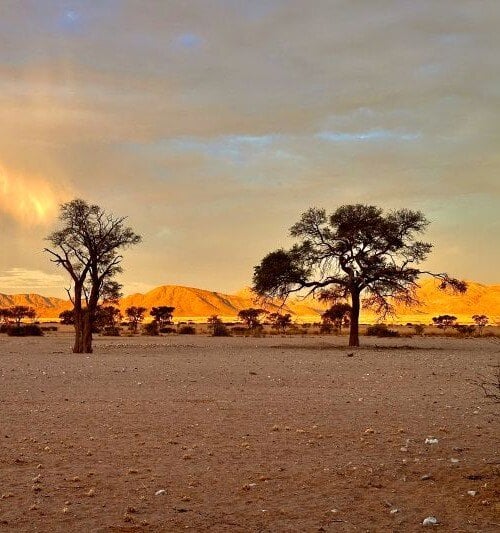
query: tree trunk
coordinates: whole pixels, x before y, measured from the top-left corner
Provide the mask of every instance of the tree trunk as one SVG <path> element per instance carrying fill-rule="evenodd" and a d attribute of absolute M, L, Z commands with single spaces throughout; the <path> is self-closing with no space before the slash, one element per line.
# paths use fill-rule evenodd
<path fill-rule="evenodd" d="M 73 349 L 73 353 L 84 353 L 83 342 L 83 314 L 81 309 L 77 314 L 76 308 L 74 311 L 74 319 L 75 339 Z"/>
<path fill-rule="evenodd" d="M 91 314 L 87 308 L 85 314 L 84 325 L 82 334 L 83 352 L 81 353 L 93 353 L 92 342 L 92 328 L 93 322 Z"/>
<path fill-rule="evenodd" d="M 351 307 L 352 305 L 350 326 L 349 345 L 351 347 L 359 347 L 359 326 L 360 304 L 360 292 L 357 290 L 352 290 L 351 293 Z"/>
<path fill-rule="evenodd" d="M 92 353 L 92 323 L 88 308 L 82 308 L 82 288 L 80 284 L 75 286 L 74 293 L 74 317 L 75 339 L 73 347 L 73 353 Z"/>

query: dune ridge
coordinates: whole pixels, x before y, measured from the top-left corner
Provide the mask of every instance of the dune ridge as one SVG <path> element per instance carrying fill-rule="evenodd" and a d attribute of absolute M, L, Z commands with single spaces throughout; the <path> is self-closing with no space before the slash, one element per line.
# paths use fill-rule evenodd
<path fill-rule="evenodd" d="M 455 315 L 460 322 L 469 323 L 473 314 L 487 314 L 492 323 L 500 322 L 500 285 L 486 285 L 470 281 L 468 291 L 464 294 L 455 294 L 439 290 L 434 279 L 423 279 L 417 296 L 422 303 L 419 307 L 411 308 L 396 305 L 397 317 L 386 317 L 388 322 L 404 323 L 411 322 L 429 323 L 434 315 L 447 313 Z M 150 310 L 152 306 L 167 305 L 175 307 L 174 318 L 202 319 L 215 314 L 228 319 L 236 317 L 240 309 L 259 306 L 249 289 L 244 289 L 235 294 L 228 294 L 196 288 L 176 285 L 163 285 L 143 294 L 137 293 L 123 297 L 119 303 L 122 311 L 131 306 L 142 306 Z M 0 307 L 9 307 L 13 305 L 25 305 L 34 307 L 39 317 L 43 319 L 56 319 L 61 311 L 73 308 L 70 301 L 53 297 L 47 297 L 36 294 L 21 294 L 9 295 L 0 293 Z M 289 299 L 283 308 L 284 312 L 289 312 L 298 320 L 308 321 L 317 320 L 325 305 L 311 298 L 301 299 Z M 377 316 L 369 310 L 363 310 L 361 318 L 362 322 L 373 322 L 377 320 Z M 268 305 L 267 309 L 271 311 L 276 310 L 276 306 Z"/>

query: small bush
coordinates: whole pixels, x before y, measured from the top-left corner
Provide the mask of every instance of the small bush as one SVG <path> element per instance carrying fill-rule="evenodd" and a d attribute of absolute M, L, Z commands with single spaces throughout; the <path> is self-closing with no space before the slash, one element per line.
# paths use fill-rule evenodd
<path fill-rule="evenodd" d="M 163 334 L 173 334 L 177 333 L 177 330 L 175 328 L 171 327 L 163 327 L 161 328 L 160 328 L 159 332 Z"/>
<path fill-rule="evenodd" d="M 320 325 L 320 330 L 318 331 L 322 334 L 330 334 L 332 333 L 334 329 L 332 324 L 330 323 L 325 322 Z"/>
<path fill-rule="evenodd" d="M 39 325 L 33 324 L 29 324 L 21 326 L 12 326 L 7 329 L 7 335 L 10 336 L 20 337 L 29 336 L 43 336 L 44 334 L 42 330 Z"/>
<path fill-rule="evenodd" d="M 107 326 L 102 329 L 102 335 L 109 336 L 121 336 L 121 329 L 115 326 Z"/>
<path fill-rule="evenodd" d="M 474 325 L 462 325 L 456 324 L 458 325 L 453 326 L 456 330 L 459 335 L 463 337 L 470 337 L 474 335 L 476 329 Z"/>
<path fill-rule="evenodd" d="M 185 325 L 181 327 L 180 326 L 178 333 L 184 335 L 194 335 L 196 334 L 196 330 L 195 327 L 189 325 Z"/>
<path fill-rule="evenodd" d="M 41 326 L 41 330 L 45 332 L 45 331 L 50 332 L 54 332 L 58 331 L 58 327 L 56 326 Z"/>
<path fill-rule="evenodd" d="M 155 320 L 151 322 L 143 325 L 143 335 L 152 336 L 157 336 L 159 335 L 159 331 L 158 324 Z"/>
<path fill-rule="evenodd" d="M 425 331 L 425 327 L 421 324 L 417 324 L 413 326 L 413 327 L 415 334 L 418 335 L 422 336 L 423 335 Z"/>
<path fill-rule="evenodd" d="M 226 325 L 222 323 L 215 323 L 213 326 L 213 331 L 212 336 L 215 337 L 227 337 L 231 336 L 230 332 Z"/>
<path fill-rule="evenodd" d="M 248 333 L 248 329 L 242 326 L 235 326 L 231 328 L 231 333 L 237 335 L 244 335 Z"/>
<path fill-rule="evenodd" d="M 386 324 L 375 324 L 368 327 L 366 331 L 366 336 L 387 337 L 398 337 L 401 335 L 397 331 L 391 330 L 388 328 Z"/>

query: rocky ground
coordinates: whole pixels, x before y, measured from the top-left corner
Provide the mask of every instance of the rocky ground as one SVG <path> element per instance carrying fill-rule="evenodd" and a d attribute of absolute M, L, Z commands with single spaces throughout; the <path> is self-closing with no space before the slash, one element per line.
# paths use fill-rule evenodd
<path fill-rule="evenodd" d="M 345 338 L 211 338 L 204 336 L 97 338 L 93 355 L 71 355 L 69 334 L 58 333 L 41 338 L 24 339 L 0 337 L 0 531 L 209 531 L 213 532 L 420 531 L 425 517 L 435 516 L 440 531 L 487 532 L 500 531 L 498 431 L 500 409 L 468 381 L 481 373 L 492 373 L 500 358 L 499 339 L 362 339 L 366 346 L 354 351 L 344 348 Z"/>

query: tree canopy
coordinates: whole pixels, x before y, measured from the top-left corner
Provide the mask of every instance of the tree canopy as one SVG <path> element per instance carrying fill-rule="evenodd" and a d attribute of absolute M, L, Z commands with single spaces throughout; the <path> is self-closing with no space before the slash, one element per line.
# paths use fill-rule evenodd
<path fill-rule="evenodd" d="M 362 293 L 365 298 L 363 303 L 381 314 L 393 313 L 395 301 L 414 306 L 417 302 L 416 293 L 418 277 L 425 273 L 438 279 L 440 288 L 450 288 L 462 292 L 466 291 L 466 284 L 446 274 L 421 270 L 418 266 L 426 259 L 432 248 L 432 244 L 416 239 L 430 224 L 421 212 L 407 209 L 392 210 L 386 213 L 379 207 L 361 204 L 341 206 L 328 216 L 324 209 L 312 208 L 303 213 L 299 221 L 290 228 L 290 235 L 299 241 L 289 249 L 280 249 L 266 255 L 254 270 L 253 290 L 263 298 L 279 298 L 284 300 L 293 293 L 304 292 L 315 296 L 326 295 L 332 301 L 350 301 L 351 311 L 349 346 L 359 346 L 359 317 Z"/>

